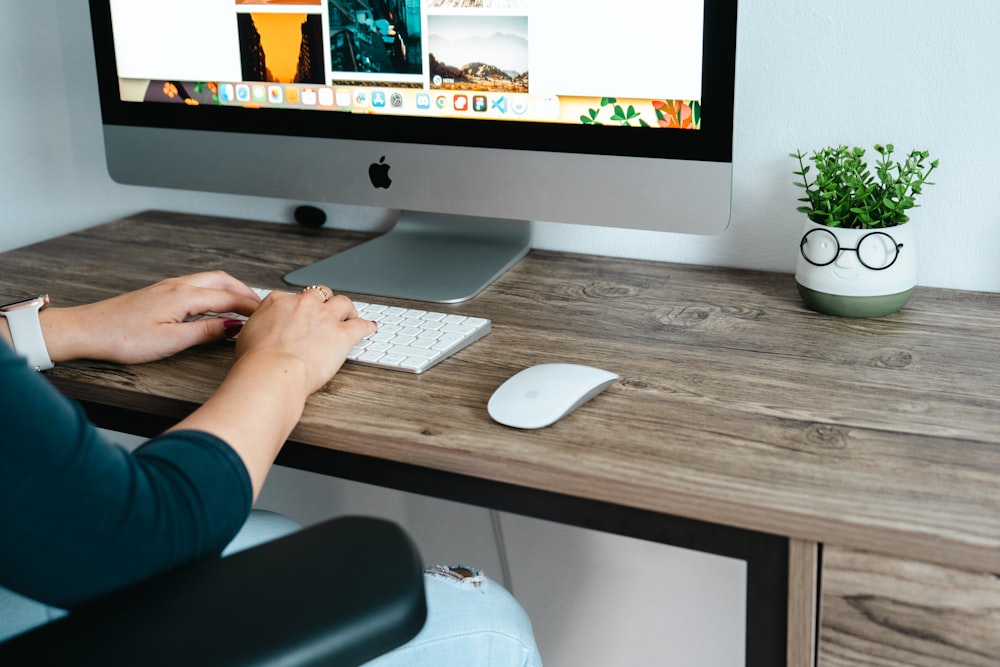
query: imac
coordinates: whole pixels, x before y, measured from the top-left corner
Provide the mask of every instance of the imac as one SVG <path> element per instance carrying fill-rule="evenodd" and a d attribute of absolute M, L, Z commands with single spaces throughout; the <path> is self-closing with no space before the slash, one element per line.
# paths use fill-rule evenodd
<path fill-rule="evenodd" d="M 401 210 L 398 222 L 386 234 L 285 276 L 290 284 L 328 283 L 339 291 L 448 303 L 468 300 L 527 253 L 533 220 L 698 234 L 718 233 L 729 224 L 731 196 L 733 109 L 737 0 L 643 0 L 625 4 L 572 0 L 189 0 L 90 0 L 108 173 L 120 183 L 283 198 L 304 203 L 345 203 Z"/>

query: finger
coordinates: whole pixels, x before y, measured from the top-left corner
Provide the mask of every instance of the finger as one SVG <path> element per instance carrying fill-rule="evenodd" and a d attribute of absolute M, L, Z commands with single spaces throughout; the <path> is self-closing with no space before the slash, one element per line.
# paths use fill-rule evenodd
<path fill-rule="evenodd" d="M 377 323 L 373 321 L 357 317 L 345 320 L 342 324 L 349 336 L 356 342 L 377 332 Z"/>
<path fill-rule="evenodd" d="M 225 339 L 234 339 L 240 332 L 245 324 L 245 320 L 237 319 L 223 319 L 222 322 L 223 328 L 223 332 L 222 334 Z"/>
<path fill-rule="evenodd" d="M 178 277 L 177 280 L 200 287 L 233 291 L 247 295 L 257 297 L 256 293 L 248 285 L 222 270 L 214 270 Z"/>
<path fill-rule="evenodd" d="M 116 347 L 114 353 L 99 356 L 123 363 L 141 363 L 166 358 L 183 350 L 202 344 L 221 341 L 227 337 L 227 327 L 232 327 L 232 321 L 219 318 L 208 318 L 183 322 L 176 322 L 157 326 L 150 334 L 143 337 L 141 343 Z"/>
<path fill-rule="evenodd" d="M 309 294 L 315 294 L 319 296 L 324 303 L 330 300 L 333 296 L 333 292 L 328 286 L 317 284 L 312 284 L 302 289 L 301 293 L 304 295 Z"/>
<path fill-rule="evenodd" d="M 245 324 L 245 320 L 234 318 L 221 318 L 209 318 L 177 324 L 173 329 L 172 334 L 179 350 L 207 343 L 233 339 L 239 334 Z"/>
<path fill-rule="evenodd" d="M 329 300 L 328 307 L 334 311 L 342 321 L 358 317 L 358 313 L 353 301 L 347 296 L 341 294 L 335 296 Z"/>
<path fill-rule="evenodd" d="M 251 290 L 249 294 L 221 288 L 207 287 L 198 287 L 187 285 L 188 293 L 184 295 L 189 316 L 198 315 L 205 313 L 237 313 L 248 317 L 255 312 L 260 303 L 259 297 Z"/>

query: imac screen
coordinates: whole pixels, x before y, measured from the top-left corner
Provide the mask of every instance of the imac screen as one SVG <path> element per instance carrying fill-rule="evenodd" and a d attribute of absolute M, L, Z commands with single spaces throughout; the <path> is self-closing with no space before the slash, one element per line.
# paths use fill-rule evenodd
<path fill-rule="evenodd" d="M 736 17 L 736 0 L 648 0 L 622 4 L 579 0 L 177 0 L 90 0 L 108 165 L 113 179 L 124 183 L 283 198 L 293 201 L 349 203 L 401 210 L 399 223 L 356 257 L 322 262 L 325 268 L 288 274 L 292 284 L 323 282 L 347 291 L 439 301 L 468 299 L 528 251 L 531 220 L 702 234 L 720 232 L 729 222 Z M 472 286 L 426 290 L 413 282 L 458 282 L 470 272 Z M 367 283 L 373 260 L 397 274 Z M 444 266 L 438 276 L 421 262 Z"/>

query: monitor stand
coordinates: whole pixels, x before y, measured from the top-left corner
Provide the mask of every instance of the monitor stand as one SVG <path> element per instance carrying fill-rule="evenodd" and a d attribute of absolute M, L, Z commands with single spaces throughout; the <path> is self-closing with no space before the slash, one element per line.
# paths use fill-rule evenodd
<path fill-rule="evenodd" d="M 457 303 L 470 299 L 522 258 L 530 248 L 530 221 L 524 221 L 404 211 L 393 228 L 380 236 L 287 274 L 284 281 L 297 286 L 324 284 L 337 291 L 441 303 Z"/>

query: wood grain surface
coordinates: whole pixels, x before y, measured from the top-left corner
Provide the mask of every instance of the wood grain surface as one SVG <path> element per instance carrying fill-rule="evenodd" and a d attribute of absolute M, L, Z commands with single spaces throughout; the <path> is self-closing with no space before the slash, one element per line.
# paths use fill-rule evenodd
<path fill-rule="evenodd" d="M 819 576 L 820 572 L 819 555 L 820 547 L 816 543 L 791 540 L 789 544 L 789 582 L 787 619 L 788 623 L 786 663 L 788 667 L 813 667 L 816 663 L 816 645 L 818 629 L 817 624 L 818 616 L 816 612 L 819 601 Z"/>
<path fill-rule="evenodd" d="M 819 663 L 825 667 L 853 667 L 857 665 L 878 665 L 884 667 L 993 667 L 1000 663 L 1000 578 L 990 573 L 972 572 L 833 547 L 824 549 L 824 572 Z"/>
<path fill-rule="evenodd" d="M 995 294 L 919 288 L 903 311 L 885 318 L 862 320 L 831 318 L 804 309 L 788 274 L 534 251 L 474 300 L 436 309 L 491 317 L 493 333 L 421 376 L 350 365 L 309 402 L 294 441 L 745 528 L 976 570 L 1000 572 L 1000 305 Z M 150 212 L 0 255 L 0 294 L 10 297 L 47 290 L 57 305 L 83 303 L 142 286 L 162 277 L 220 267 L 254 286 L 282 287 L 285 272 L 360 241 L 364 235 L 322 229 Z M 221 344 L 188 351 L 164 362 L 128 367 L 85 361 L 60 365 L 46 375 L 66 393 L 111 407 L 109 421 L 123 411 L 144 415 L 151 431 L 186 413 L 211 393 L 231 364 L 232 346 Z M 491 422 L 485 408 L 490 394 L 512 373 L 541 362 L 578 362 L 613 370 L 621 379 L 587 405 L 548 429 L 517 431 Z"/>

